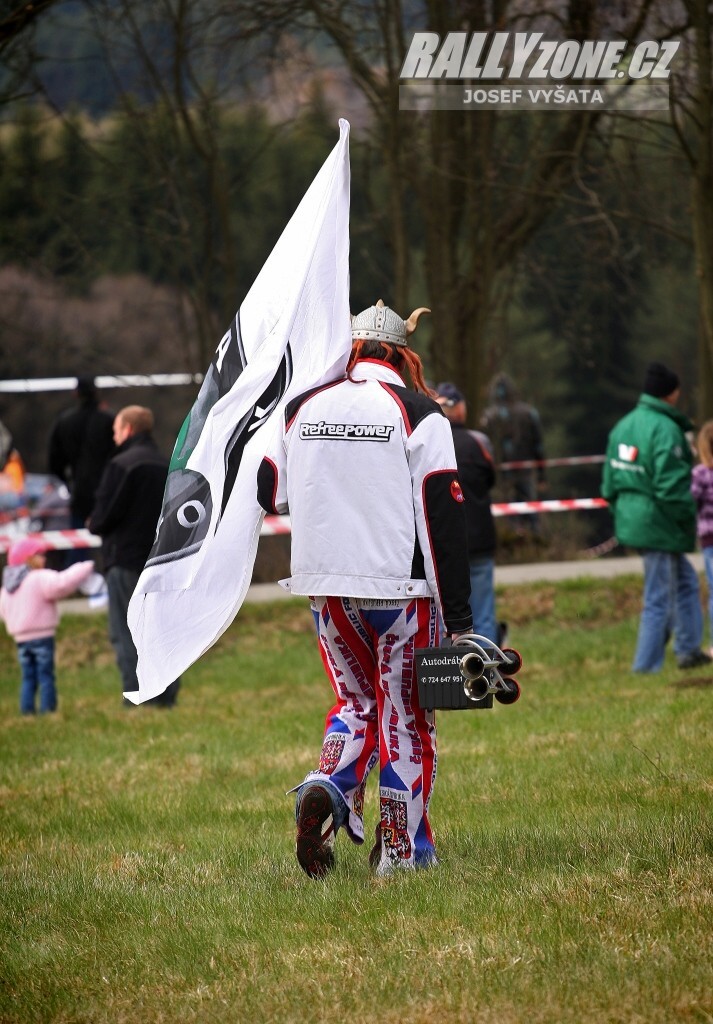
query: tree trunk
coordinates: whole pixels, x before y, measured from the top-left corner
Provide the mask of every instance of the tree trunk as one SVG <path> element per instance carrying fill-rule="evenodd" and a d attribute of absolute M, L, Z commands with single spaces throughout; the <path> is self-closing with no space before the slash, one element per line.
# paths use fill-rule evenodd
<path fill-rule="evenodd" d="M 690 120 L 694 135 L 691 197 L 692 201 L 693 231 L 699 298 L 699 378 L 698 413 L 701 421 L 713 417 L 713 124 L 713 63 L 711 35 L 713 31 L 713 18 L 706 0 L 690 0 L 688 8 L 695 34 L 696 74 L 696 86 Z"/>

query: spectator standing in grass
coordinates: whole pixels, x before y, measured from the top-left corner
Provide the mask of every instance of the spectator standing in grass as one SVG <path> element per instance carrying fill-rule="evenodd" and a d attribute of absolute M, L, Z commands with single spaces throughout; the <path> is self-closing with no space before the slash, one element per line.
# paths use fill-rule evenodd
<path fill-rule="evenodd" d="M 157 525 L 161 512 L 169 461 L 158 449 L 152 435 L 154 419 L 151 409 L 135 405 L 123 408 L 116 415 L 113 426 L 113 438 L 116 445 L 116 455 L 109 461 L 98 487 L 94 509 L 88 521 L 89 529 L 102 538 L 102 554 L 109 601 L 109 630 L 122 680 L 124 692 L 137 691 L 139 687 L 136 671 L 138 657 L 127 620 L 128 606 L 155 539 Z M 173 707 L 181 684 L 178 678 L 160 695 L 144 703 L 164 707 Z M 124 697 L 124 704 L 129 707 L 135 706 Z"/>
<path fill-rule="evenodd" d="M 83 528 L 94 507 L 95 494 L 105 467 L 115 451 L 113 436 L 113 414 L 100 405 L 94 379 L 90 377 L 78 377 L 75 393 L 77 401 L 75 406 L 63 411 L 54 424 L 49 439 L 48 470 L 67 485 L 70 495 L 71 528 Z M 86 548 L 67 553 L 66 562 L 79 561 L 91 556 Z"/>
<path fill-rule="evenodd" d="M 494 582 L 494 558 L 496 543 L 496 531 L 491 509 L 490 492 L 495 482 L 495 472 L 492 448 L 488 437 L 484 433 L 466 428 L 467 407 L 464 395 L 452 382 L 443 382 L 436 386 L 437 399 L 451 425 L 459 479 L 465 498 L 465 508 L 468 532 L 468 553 L 471 585 L 470 604 L 473 617 L 473 631 L 499 645 L 501 638 L 496 618 Z"/>
<path fill-rule="evenodd" d="M 697 533 L 703 556 L 708 588 L 708 604 L 710 639 L 712 646 L 713 644 L 713 420 L 708 420 L 701 428 L 697 437 L 697 447 L 700 463 L 694 467 L 692 474 L 692 492 L 697 508 Z M 713 646 L 709 652 L 713 657 Z"/>
<path fill-rule="evenodd" d="M 545 458 L 542 426 L 538 411 L 520 398 L 514 382 L 508 374 L 501 372 L 494 377 L 489 388 L 489 403 L 482 415 L 480 425 L 491 441 L 494 452 L 496 464 L 525 461 L 539 461 L 539 466 L 505 469 L 500 471 L 499 478 L 503 493 L 503 500 L 510 502 L 535 501 L 546 491 L 546 477 L 543 463 Z M 512 524 L 518 533 L 528 532 L 536 534 L 539 529 L 539 517 L 534 514 L 512 517 Z"/>
<path fill-rule="evenodd" d="M 15 543 L 10 549 L 0 588 L 0 616 L 5 622 L 8 631 L 16 643 L 21 672 L 20 711 L 24 716 L 36 713 L 36 696 L 39 689 L 40 713 L 51 713 L 57 710 L 57 695 L 55 673 L 55 634 L 59 619 L 58 601 L 74 593 L 94 572 L 94 562 L 89 560 L 78 563 L 61 572 L 45 568 L 47 545 L 39 538 L 29 536 Z"/>
<path fill-rule="evenodd" d="M 640 550 L 644 564 L 644 587 L 643 604 L 632 670 L 636 672 L 657 672 L 663 667 L 666 645 L 672 632 L 678 666 L 685 670 L 710 663 L 711 657 L 701 650 L 703 619 L 697 573 L 684 554 L 694 550 L 696 535 L 696 507 L 691 491 L 693 455 L 686 434 L 694 426 L 677 407 L 680 396 L 680 381 L 675 372 L 658 362 L 652 362 L 646 370 L 643 391 L 635 408 L 617 423 L 609 436 L 601 493 L 612 507 L 616 536 L 621 544 Z"/>

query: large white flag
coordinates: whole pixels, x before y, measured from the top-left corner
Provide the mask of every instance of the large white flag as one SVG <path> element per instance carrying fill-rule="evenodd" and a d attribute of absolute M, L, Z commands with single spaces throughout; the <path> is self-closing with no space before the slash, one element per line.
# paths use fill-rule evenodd
<path fill-rule="evenodd" d="M 128 621 L 138 653 L 139 692 L 125 694 L 136 704 L 159 694 L 218 639 L 237 614 L 250 584 L 263 514 L 256 497 L 258 468 L 284 406 L 291 398 L 344 372 L 351 345 L 349 302 L 349 123 L 340 119 L 340 140 L 321 168 L 275 246 L 222 339 L 195 402 L 178 435 L 170 466 L 156 540 L 129 606 Z"/>

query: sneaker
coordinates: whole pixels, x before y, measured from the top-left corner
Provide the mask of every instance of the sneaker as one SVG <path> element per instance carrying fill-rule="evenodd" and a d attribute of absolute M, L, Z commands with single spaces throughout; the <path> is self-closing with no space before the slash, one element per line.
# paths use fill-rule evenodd
<path fill-rule="evenodd" d="M 678 660 L 678 667 L 681 669 L 687 669 L 699 667 L 710 664 L 713 660 L 710 655 L 699 649 L 694 651 Z"/>
<path fill-rule="evenodd" d="M 301 795 L 297 819 L 297 830 L 296 853 L 299 864 L 310 878 L 322 879 L 334 865 L 335 859 L 333 849 L 335 841 L 334 814 L 331 796 L 324 786 L 316 784 L 307 787 Z"/>

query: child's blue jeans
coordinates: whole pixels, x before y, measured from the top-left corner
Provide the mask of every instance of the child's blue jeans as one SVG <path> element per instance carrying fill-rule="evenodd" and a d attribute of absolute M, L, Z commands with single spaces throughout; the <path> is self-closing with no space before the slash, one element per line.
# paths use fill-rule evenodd
<path fill-rule="evenodd" d="M 710 643 L 713 647 L 713 547 L 707 546 L 702 549 L 704 564 L 708 587 L 708 606 L 710 633 Z"/>
<path fill-rule="evenodd" d="M 55 681 L 54 655 L 55 645 L 54 636 L 19 642 L 17 646 L 22 675 L 20 698 L 20 710 L 22 714 L 35 714 L 35 700 L 38 687 L 40 696 L 40 713 L 54 712 L 57 707 L 57 695 Z"/>

